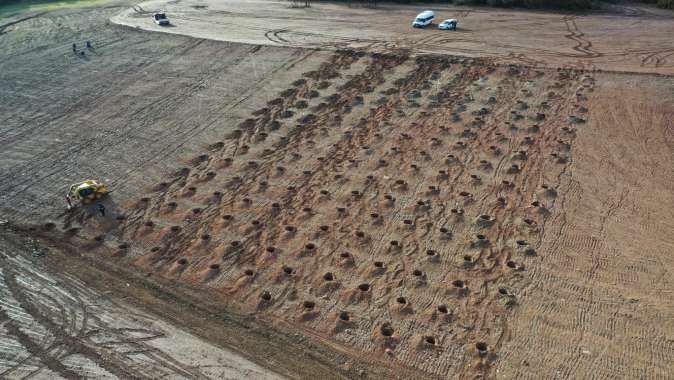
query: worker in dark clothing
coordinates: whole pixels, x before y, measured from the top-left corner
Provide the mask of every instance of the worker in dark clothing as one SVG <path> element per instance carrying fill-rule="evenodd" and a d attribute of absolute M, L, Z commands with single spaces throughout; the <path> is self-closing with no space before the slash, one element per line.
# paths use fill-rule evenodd
<path fill-rule="evenodd" d="M 92 47 L 91 43 L 90 41 L 86 41 L 86 48 L 91 49 Z"/>
<path fill-rule="evenodd" d="M 76 53 L 77 53 L 77 47 L 75 43 L 73 43 L 72 46 L 73 52 Z"/>
<path fill-rule="evenodd" d="M 102 203 L 98 203 L 97 208 L 100 213 L 102 217 L 105 217 L 105 207 Z"/>
<path fill-rule="evenodd" d="M 66 195 L 66 197 L 65 198 L 68 206 L 68 210 L 71 210 L 73 207 L 72 202 L 70 196 Z"/>

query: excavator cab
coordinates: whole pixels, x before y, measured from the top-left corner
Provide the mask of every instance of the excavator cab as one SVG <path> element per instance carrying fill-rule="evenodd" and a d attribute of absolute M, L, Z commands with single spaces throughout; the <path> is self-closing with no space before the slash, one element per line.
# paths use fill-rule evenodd
<path fill-rule="evenodd" d="M 95 180 L 87 180 L 71 185 L 69 190 L 68 195 L 72 200 L 79 200 L 82 204 L 87 204 L 99 199 L 109 193 L 109 191 L 106 186 L 102 183 Z"/>

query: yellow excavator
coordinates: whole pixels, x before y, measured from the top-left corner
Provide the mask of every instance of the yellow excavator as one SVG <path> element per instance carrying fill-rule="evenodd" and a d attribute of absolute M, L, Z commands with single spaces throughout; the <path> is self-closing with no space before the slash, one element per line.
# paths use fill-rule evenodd
<path fill-rule="evenodd" d="M 73 201 L 79 201 L 84 204 L 88 204 L 102 198 L 109 193 L 108 188 L 101 182 L 94 180 L 87 180 L 71 185 L 67 196 Z"/>

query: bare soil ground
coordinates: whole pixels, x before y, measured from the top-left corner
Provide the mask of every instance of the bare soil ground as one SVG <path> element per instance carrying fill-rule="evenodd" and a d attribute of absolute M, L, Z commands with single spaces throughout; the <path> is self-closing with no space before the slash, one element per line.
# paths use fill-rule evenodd
<path fill-rule="evenodd" d="M 3 379 L 43 378 L 47 379 L 100 378 L 210 378 L 214 379 L 235 378 L 278 379 L 282 377 L 252 363 L 237 354 L 207 342 L 148 312 L 146 306 L 137 307 L 108 294 L 120 294 L 115 286 L 107 286 L 105 291 L 96 290 L 92 286 L 66 274 L 50 273 L 58 264 L 53 252 L 42 247 L 34 240 L 10 231 L 5 225 L 0 243 L 2 270 L 0 281 L 1 306 L 0 311 L 0 375 Z M 120 282 L 119 277 L 111 282 Z"/>
<path fill-rule="evenodd" d="M 529 66 L 674 74 L 674 16 L 671 11 L 631 4 L 605 5 L 603 10 L 581 14 L 451 6 L 436 4 L 406 6 L 384 3 L 375 9 L 316 3 L 309 9 L 290 8 L 287 1 L 244 0 L 209 1 L 205 0 L 183 0 L 179 1 L 151 0 L 139 4 L 114 17 L 112 22 L 144 29 L 226 41 L 289 47 L 313 47 L 325 49 L 348 48 L 365 48 L 369 51 L 387 52 L 391 49 L 404 49 L 417 52 L 491 58 L 496 63 L 514 63 Z M 435 10 L 437 23 L 423 30 L 413 30 L 410 26 L 416 14 L 427 8 Z M 167 10 L 173 23 L 172 27 L 161 27 L 154 24 L 150 16 L 157 9 Z M 447 18 L 459 19 L 457 31 L 437 30 L 436 24 Z"/>
<path fill-rule="evenodd" d="M 323 50 L 255 45 L 211 41 L 109 25 L 106 20 L 139 23 L 148 28 L 147 5 L 59 12 L 28 19 L 1 29 L 0 46 L 8 54 L 0 63 L 3 150 L 0 211 L 24 232 L 53 247 L 53 267 L 99 289 L 119 279 L 129 279 L 129 290 L 115 289 L 214 344 L 234 347 L 246 356 L 291 377 L 477 378 L 669 378 L 674 357 L 674 335 L 671 269 L 674 155 L 674 81 L 667 56 L 657 56 L 661 64 L 642 64 L 632 52 L 613 62 L 594 56 L 567 58 L 544 53 L 545 61 L 523 65 L 479 49 L 473 58 L 419 52 L 400 44 L 335 45 L 333 36 L 354 31 L 352 12 L 382 16 L 376 11 L 321 5 L 308 10 L 281 10 L 277 2 L 252 14 L 236 13 L 242 2 L 232 2 L 232 13 L 217 12 L 211 3 L 176 2 L 152 5 L 175 11 L 176 26 L 166 31 L 237 40 L 247 32 L 204 28 L 200 20 L 222 17 L 243 23 L 310 25 L 317 12 L 341 17 Z M 104 218 L 87 208 L 62 213 L 61 189 L 82 176 L 103 178 L 114 187 Z M 639 21 L 645 34 L 630 32 L 630 44 L 649 43 L 661 50 L 671 43 L 647 33 L 671 29 L 671 14 L 626 14 L 595 15 L 577 22 L 607 26 L 607 18 Z M 73 40 L 93 39 L 95 49 L 78 58 L 69 49 Z M 413 8 L 396 7 L 391 19 L 412 12 Z M 508 41 L 499 28 L 488 39 Z M 543 36 L 548 24 L 530 26 Z M 572 69 L 603 66 L 605 72 Z M 317 47 L 310 35 L 305 46 Z M 198 17 L 184 18 L 190 8 Z"/>

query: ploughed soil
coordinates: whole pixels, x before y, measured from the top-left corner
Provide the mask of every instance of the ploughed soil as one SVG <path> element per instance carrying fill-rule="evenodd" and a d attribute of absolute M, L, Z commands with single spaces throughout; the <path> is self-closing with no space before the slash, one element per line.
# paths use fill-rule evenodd
<path fill-rule="evenodd" d="M 115 7 L 48 13 L 0 29 L 0 46 L 8 57 L 0 62 L 0 108 L 2 112 L 0 209 L 21 236 L 29 235 L 48 248 L 51 271 L 67 273 L 95 289 L 107 290 L 213 344 L 226 347 L 284 376 L 300 378 L 415 378 L 668 377 L 674 353 L 672 283 L 670 278 L 673 222 L 674 82 L 671 76 L 581 70 L 565 64 L 521 65 L 486 55 L 470 58 L 441 54 L 423 54 L 405 49 L 332 48 L 323 50 L 219 42 L 163 33 L 153 33 L 107 24 L 125 8 Z M 101 216 L 92 205 L 64 211 L 63 192 L 69 182 L 91 176 L 108 182 L 114 191 L 102 201 L 108 211 Z M 74 41 L 93 40 L 83 56 L 71 52 Z M 62 363 L 49 368 L 65 377 L 73 369 Z"/>

